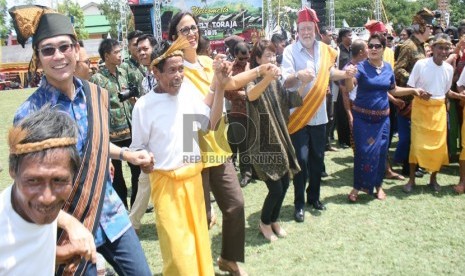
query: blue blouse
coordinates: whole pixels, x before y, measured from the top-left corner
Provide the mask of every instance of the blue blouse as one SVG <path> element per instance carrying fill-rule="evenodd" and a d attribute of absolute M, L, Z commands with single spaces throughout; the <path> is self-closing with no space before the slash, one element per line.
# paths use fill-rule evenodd
<path fill-rule="evenodd" d="M 395 77 L 391 65 L 383 61 L 384 64 L 379 75 L 374 66 L 369 63 L 367 59 L 359 64 L 357 67 L 358 71 L 355 77 L 356 77 L 358 86 L 357 91 L 357 95 L 353 105 L 366 109 L 375 110 L 384 110 L 389 108 L 388 95 L 387 96 L 388 91 L 395 88 Z"/>

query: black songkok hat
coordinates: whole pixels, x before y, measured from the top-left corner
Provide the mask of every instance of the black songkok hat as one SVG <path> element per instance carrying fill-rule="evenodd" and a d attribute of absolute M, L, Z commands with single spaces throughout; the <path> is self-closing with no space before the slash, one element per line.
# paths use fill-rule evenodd
<path fill-rule="evenodd" d="M 47 7 L 38 5 L 24 5 L 20 6 L 16 6 L 8 10 L 13 19 L 13 23 L 17 36 L 18 43 L 19 43 L 24 47 L 27 40 L 32 36 L 33 42 L 33 46 L 37 46 L 41 40 L 52 37 L 62 35 L 70 35 L 76 38 L 75 32 L 73 26 L 69 17 L 58 13 L 55 11 Z"/>

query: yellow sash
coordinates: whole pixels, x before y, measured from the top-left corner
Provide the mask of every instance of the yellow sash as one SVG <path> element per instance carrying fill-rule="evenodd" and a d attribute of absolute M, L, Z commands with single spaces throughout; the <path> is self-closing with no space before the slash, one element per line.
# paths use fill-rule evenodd
<path fill-rule="evenodd" d="M 303 100 L 303 105 L 297 108 L 290 116 L 288 126 L 289 133 L 292 134 L 303 128 L 315 114 L 325 99 L 330 75 L 330 70 L 334 63 L 335 58 L 337 54 L 336 50 L 323 43 L 320 43 L 320 55 L 319 59 L 320 63 L 319 71 L 314 84 L 306 95 Z"/>
<path fill-rule="evenodd" d="M 384 61 L 385 61 L 391 65 L 392 69 L 394 69 L 395 62 L 394 55 L 394 51 L 390 48 L 385 48 L 385 50 L 383 56 Z"/>
<path fill-rule="evenodd" d="M 232 153 L 228 142 L 226 138 L 226 126 L 224 118 L 222 118 L 216 131 L 211 130 L 207 132 L 200 132 L 199 139 L 200 148 L 202 152 L 202 160 L 205 166 L 205 168 L 220 165 L 226 162 Z M 206 56 L 198 56 L 198 59 L 203 68 L 203 74 L 197 70 L 184 67 L 184 74 L 197 88 L 199 92 L 206 96 L 209 92 L 211 83 L 214 73 L 212 68 L 213 60 Z"/>

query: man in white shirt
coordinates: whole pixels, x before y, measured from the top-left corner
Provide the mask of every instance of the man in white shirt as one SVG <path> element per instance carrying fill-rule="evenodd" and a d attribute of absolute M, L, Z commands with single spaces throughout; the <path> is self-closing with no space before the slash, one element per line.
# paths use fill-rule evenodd
<path fill-rule="evenodd" d="M 410 170 L 409 181 L 403 188 L 405 192 L 410 193 L 415 185 L 415 168 L 417 164 L 422 167 L 431 172 L 430 181 L 429 186 L 436 192 L 440 191 L 440 186 L 437 181 L 436 176 L 442 165 L 448 164 L 447 139 L 447 115 L 445 102 L 445 98 L 448 94 L 452 85 L 453 71 L 453 67 L 445 61 L 450 51 L 451 44 L 449 36 L 441 33 L 435 36 L 432 44 L 433 56 L 425 59 L 421 59 L 416 62 L 410 75 L 407 85 L 411 87 L 421 88 L 429 93 L 419 97 L 415 97 L 413 101 L 411 120 L 411 141 L 409 158 Z"/>
<path fill-rule="evenodd" d="M 326 210 L 325 206 L 320 200 L 321 174 L 323 170 L 324 153 L 326 141 L 326 125 L 328 121 L 326 110 L 326 93 L 329 80 L 339 80 L 353 77 L 357 69 L 352 65 L 344 71 L 333 68 L 337 53 L 333 48 L 315 39 L 316 26 L 319 20 L 314 10 L 306 7 L 298 12 L 297 29 L 299 40 L 285 48 L 283 55 L 282 70 L 283 83 L 284 87 L 292 91 L 304 89 L 303 100 L 303 105 L 297 108 L 291 109 L 291 115 L 289 119 L 288 128 L 297 156 L 302 171 L 295 175 L 293 180 L 294 188 L 294 219 L 298 222 L 304 222 L 305 194 L 307 198 L 307 204 L 318 210 Z M 306 190 L 307 180 L 309 184 Z"/>
<path fill-rule="evenodd" d="M 0 193 L 0 254 L 0 275 L 29 275 L 34 272 L 40 275 L 55 275 L 57 226 L 67 231 L 70 236 L 71 243 L 63 247 L 62 250 L 73 250 L 77 247 L 76 254 L 78 260 L 83 257 L 96 263 L 96 250 L 91 233 L 73 217 L 60 209 L 68 198 L 72 189 L 73 179 L 79 168 L 80 158 L 76 147 L 78 131 L 75 122 L 65 113 L 54 111 L 47 106 L 23 119 L 20 124 L 10 130 L 8 139 L 10 148 L 9 163 L 9 172 L 15 182 Z M 80 241 L 75 239 L 75 234 L 82 230 L 90 238 Z"/>
<path fill-rule="evenodd" d="M 157 56 L 151 64 L 157 83 L 154 89 L 137 101 L 133 111 L 132 148 L 151 149 L 155 158 L 154 171 L 149 175 L 151 184 L 151 195 L 156 214 L 156 225 L 164 264 L 163 275 L 214 275 L 203 192 L 201 172 L 203 167 L 197 134 L 200 129 L 205 131 L 218 122 L 222 115 L 224 92 L 226 77 L 231 68 L 229 64 L 217 58 L 214 62 L 216 89 L 206 96 L 204 101 L 190 93 L 193 84 L 184 78 L 184 71 L 182 45 L 188 44 L 186 37 L 181 37 L 170 46 L 170 42 L 164 40 L 158 49 Z"/>
<path fill-rule="evenodd" d="M 143 91 L 139 91 L 140 95 L 144 95 L 152 91 L 156 84 L 156 81 L 150 69 L 150 64 L 155 57 L 154 54 L 157 42 L 153 35 L 143 34 L 137 38 L 137 49 L 140 65 L 146 68 L 146 72 L 141 84 Z M 129 217 L 136 232 L 138 234 L 141 224 L 141 220 L 147 209 L 150 198 L 150 183 L 148 175 L 143 172 L 140 173 L 137 190 L 131 195 L 131 207 Z"/>

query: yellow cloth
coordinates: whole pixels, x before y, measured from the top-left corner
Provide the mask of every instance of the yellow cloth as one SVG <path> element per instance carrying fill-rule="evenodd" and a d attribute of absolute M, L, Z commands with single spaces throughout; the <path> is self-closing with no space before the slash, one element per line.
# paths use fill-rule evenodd
<path fill-rule="evenodd" d="M 447 146 L 447 114 L 444 99 L 431 99 L 427 101 L 415 97 L 412 104 L 411 125 L 411 142 L 409 160 L 410 163 L 415 163 L 431 172 L 435 172 L 439 171 L 442 165 L 446 165 L 449 164 Z"/>
<path fill-rule="evenodd" d="M 459 158 L 460 161 L 465 161 L 465 122 L 463 122 L 461 128 L 461 145 L 462 149 Z M 465 118 L 465 108 L 463 108 L 463 117 L 461 118 Z"/>
<path fill-rule="evenodd" d="M 392 69 L 394 70 L 395 61 L 394 56 L 394 51 L 390 48 L 385 48 L 385 50 L 383 56 L 383 60 L 391 65 Z"/>
<path fill-rule="evenodd" d="M 232 151 L 227 140 L 227 130 L 225 120 L 226 119 L 222 118 L 216 131 L 211 130 L 206 133 L 202 131 L 199 132 L 199 142 L 202 153 L 202 160 L 206 168 L 220 165 L 226 162 L 232 154 Z M 209 93 L 211 82 L 213 78 L 214 72 L 212 67 L 213 61 L 212 59 L 206 56 L 198 56 L 198 59 L 203 68 L 203 74 L 196 70 L 184 66 L 184 74 L 197 88 L 205 97 Z M 191 93 L 198 93 L 194 91 Z"/>
<path fill-rule="evenodd" d="M 320 58 L 319 56 L 320 64 L 319 68 L 314 84 L 304 98 L 302 106 L 298 107 L 290 116 L 288 126 L 289 134 L 293 134 L 303 128 L 312 118 L 318 110 L 326 97 L 327 87 L 328 89 L 328 83 L 330 76 L 330 71 L 334 64 L 335 57 L 337 56 L 337 51 L 325 44 L 320 42 Z"/>
<path fill-rule="evenodd" d="M 163 275 L 174 275 L 178 276 L 187 275 L 214 275 L 213 262 L 211 253 L 202 182 L 201 171 L 203 167 L 203 163 L 197 163 L 169 171 L 156 170 L 150 174 L 151 190 L 151 195 L 155 210 L 156 224 L 164 266 L 163 267 Z"/>

